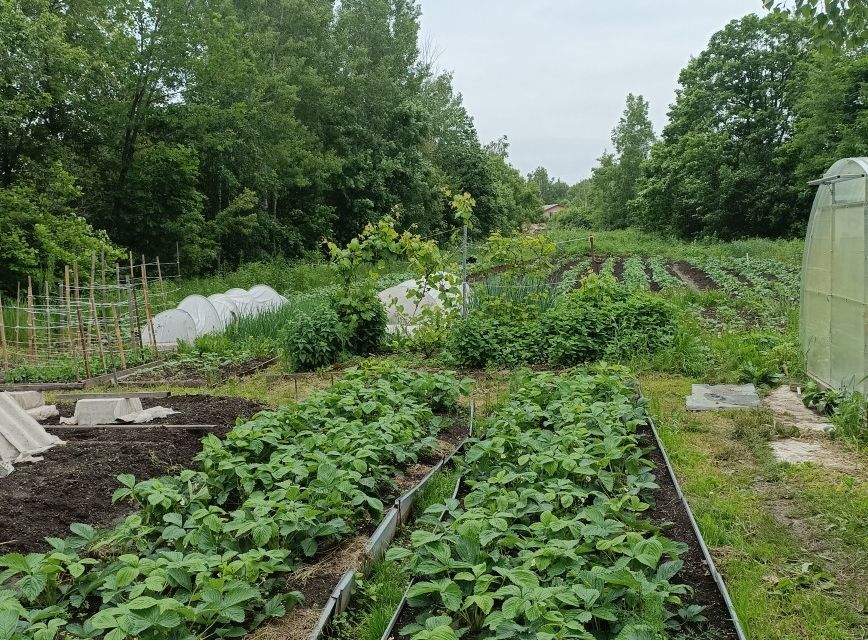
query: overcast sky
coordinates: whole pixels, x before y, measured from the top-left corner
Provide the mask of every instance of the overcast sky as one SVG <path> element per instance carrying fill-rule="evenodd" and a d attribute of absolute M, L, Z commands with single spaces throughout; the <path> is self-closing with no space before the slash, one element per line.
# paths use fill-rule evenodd
<path fill-rule="evenodd" d="M 679 70 L 705 47 L 710 36 L 731 20 L 752 12 L 762 13 L 762 0 L 422 0 L 423 41 L 435 48 L 439 68 L 454 71 L 455 87 L 461 92 L 484 143 L 506 134 L 510 142 L 510 159 L 525 175 L 540 164 L 570 183 L 588 175 L 604 148 L 610 148 L 610 133 L 623 110 L 627 93 L 642 93 L 650 102 L 651 115 L 657 134 L 665 123 L 668 105 L 673 101 Z"/>

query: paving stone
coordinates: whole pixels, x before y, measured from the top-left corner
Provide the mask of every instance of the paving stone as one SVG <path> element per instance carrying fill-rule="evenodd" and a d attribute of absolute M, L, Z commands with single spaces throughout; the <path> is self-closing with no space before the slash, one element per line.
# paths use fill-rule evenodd
<path fill-rule="evenodd" d="M 761 406 L 760 400 L 753 384 L 741 385 L 711 385 L 693 384 L 692 389 L 692 395 L 686 398 L 686 409 L 693 411 L 703 411 L 725 409 L 755 409 Z"/>

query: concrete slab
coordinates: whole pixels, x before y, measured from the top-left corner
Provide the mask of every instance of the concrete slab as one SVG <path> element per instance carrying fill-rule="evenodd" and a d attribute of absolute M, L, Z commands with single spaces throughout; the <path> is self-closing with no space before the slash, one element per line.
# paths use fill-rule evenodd
<path fill-rule="evenodd" d="M 44 405 L 44 397 L 42 392 L 36 391 L 14 391 L 8 393 L 18 404 L 22 409 L 27 410 L 35 409 Z"/>
<path fill-rule="evenodd" d="M 862 463 L 849 452 L 842 450 L 825 439 L 817 440 L 805 440 L 791 438 L 769 442 L 770 446 L 774 456 L 778 461 L 792 464 L 811 463 L 846 473 L 851 474 L 858 471 L 863 467 Z"/>
<path fill-rule="evenodd" d="M 686 410 L 697 411 L 703 411 L 723 409 L 755 409 L 761 406 L 760 400 L 753 384 L 741 385 L 709 385 L 693 384 L 692 389 L 692 395 L 686 398 Z"/>
<path fill-rule="evenodd" d="M 100 424 L 109 424 L 115 422 L 119 417 L 143 411 L 141 400 L 137 398 L 106 398 L 102 399 L 85 399 L 77 401 L 73 418 L 66 420 L 62 419 L 61 422 L 67 424 L 87 425 Z"/>
<path fill-rule="evenodd" d="M 14 463 L 32 461 L 39 458 L 34 457 L 55 445 L 64 443 L 58 437 L 50 434 L 29 415 L 9 393 L 0 393 L 0 461 L 7 463 Z"/>
<path fill-rule="evenodd" d="M 829 419 L 804 406 L 801 396 L 787 386 L 781 386 L 770 393 L 763 401 L 763 405 L 773 412 L 777 420 L 784 424 L 793 425 L 801 431 L 824 433 L 830 430 L 833 425 Z"/>

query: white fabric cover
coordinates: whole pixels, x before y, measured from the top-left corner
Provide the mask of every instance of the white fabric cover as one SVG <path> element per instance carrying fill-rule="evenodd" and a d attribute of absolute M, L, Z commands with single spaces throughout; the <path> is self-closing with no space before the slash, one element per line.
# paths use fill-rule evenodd
<path fill-rule="evenodd" d="M 225 326 L 215 307 L 209 299 L 200 295 L 190 295 L 182 300 L 177 308 L 190 314 L 194 321 L 196 328 L 196 337 L 218 332 Z"/>
<path fill-rule="evenodd" d="M 157 347 L 175 347 L 179 341 L 192 344 L 197 336 L 195 321 L 188 312 L 178 309 L 169 309 L 158 314 L 152 318 Z M 141 327 L 142 342 L 144 346 L 152 345 L 149 328 L 146 324 Z"/>
<path fill-rule="evenodd" d="M 259 311 L 259 304 L 255 298 L 246 290 L 238 288 L 227 290 L 225 295 L 230 298 L 237 308 L 240 316 L 246 317 L 256 315 Z"/>
<path fill-rule="evenodd" d="M 171 415 L 177 414 L 181 412 L 166 407 L 156 406 L 151 408 L 133 412 L 123 415 L 117 417 L 117 420 L 124 423 L 138 424 L 142 424 L 150 422 L 156 419 L 163 419 Z"/>
<path fill-rule="evenodd" d="M 428 287 L 421 299 L 409 294 L 411 290 L 421 291 L 423 285 L 414 280 L 409 280 L 379 292 L 378 297 L 385 307 L 389 318 L 389 324 L 404 325 L 412 324 L 413 320 L 421 314 L 424 309 L 433 307 L 440 308 L 444 306 L 439 297 L 438 292 Z"/>
<path fill-rule="evenodd" d="M 217 313 L 221 322 L 221 329 L 225 329 L 229 325 L 235 321 L 240 315 L 238 308 L 234 301 L 224 294 L 213 294 L 208 297 L 209 302 L 211 302 Z"/>
<path fill-rule="evenodd" d="M 21 462 L 36 461 L 41 459 L 37 455 L 58 444 L 65 444 L 59 438 L 49 433 L 30 416 L 9 393 L 0 393 L 0 461 L 11 464 Z M 4 465 L 4 474 L 11 471 L 12 466 Z"/>
<path fill-rule="evenodd" d="M 261 284 L 253 287 L 248 292 L 258 304 L 260 310 L 273 310 L 282 306 L 289 301 L 279 294 L 272 288 L 267 285 Z"/>

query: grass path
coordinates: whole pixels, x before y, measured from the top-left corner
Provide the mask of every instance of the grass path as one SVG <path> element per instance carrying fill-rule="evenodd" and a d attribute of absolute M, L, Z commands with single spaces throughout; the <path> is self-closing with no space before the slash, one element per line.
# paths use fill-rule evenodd
<path fill-rule="evenodd" d="M 762 411 L 686 414 L 683 400 L 690 390 L 690 380 L 682 377 L 650 375 L 641 379 L 644 396 L 649 397 L 656 424 L 705 537 L 725 578 L 746 634 L 753 640 L 865 640 L 868 636 L 868 478 L 858 473 L 851 475 L 809 465 L 780 464 L 773 459 L 767 441 L 775 435 L 772 414 Z"/>

